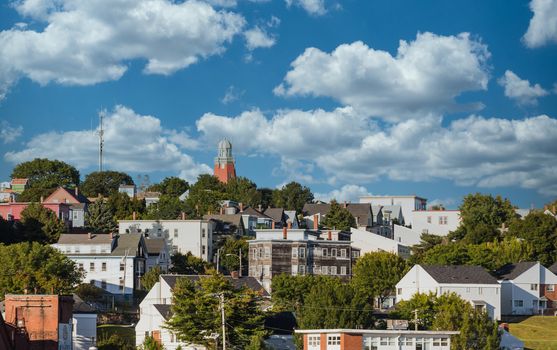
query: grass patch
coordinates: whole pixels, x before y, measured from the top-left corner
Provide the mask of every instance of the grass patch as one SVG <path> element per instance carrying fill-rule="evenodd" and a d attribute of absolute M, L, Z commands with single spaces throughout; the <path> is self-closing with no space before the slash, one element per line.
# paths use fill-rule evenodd
<path fill-rule="evenodd" d="M 540 350 L 544 350 L 557 349 L 557 317 L 551 316 L 533 316 L 517 323 L 510 323 L 509 326 L 510 333 L 525 342 L 525 347 L 529 349 Z"/>
<path fill-rule="evenodd" d="M 118 335 L 123 340 L 130 345 L 135 347 L 135 328 L 130 326 L 122 325 L 113 325 L 106 324 L 97 326 L 97 336 L 99 340 L 104 339 L 108 339 L 114 334 Z"/>

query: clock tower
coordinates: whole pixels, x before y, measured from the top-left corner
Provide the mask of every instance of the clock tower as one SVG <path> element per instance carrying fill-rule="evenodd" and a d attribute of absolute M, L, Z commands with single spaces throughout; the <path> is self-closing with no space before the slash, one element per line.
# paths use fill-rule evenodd
<path fill-rule="evenodd" d="M 226 183 L 231 179 L 236 177 L 235 164 L 234 159 L 232 156 L 232 146 L 230 142 L 226 139 L 222 139 L 218 144 L 218 155 L 215 159 L 214 170 L 214 174 L 221 182 Z"/>

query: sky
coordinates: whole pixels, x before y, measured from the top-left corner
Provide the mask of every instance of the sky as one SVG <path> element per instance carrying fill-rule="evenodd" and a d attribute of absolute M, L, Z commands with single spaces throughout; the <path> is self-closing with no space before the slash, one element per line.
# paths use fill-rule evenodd
<path fill-rule="evenodd" d="M 105 169 L 148 175 L 152 183 L 168 176 L 179 176 L 193 183 L 199 174 L 212 172 L 217 142 L 224 137 L 232 142 L 237 174 L 249 178 L 260 187 L 277 188 L 293 180 L 310 187 L 318 199 L 356 200 L 363 195 L 417 195 L 455 209 L 466 194 L 478 192 L 507 197 L 518 207 L 541 207 L 557 197 L 557 0 L 469 0 L 465 1 L 331 0 L 3 0 L 0 4 L 0 181 L 8 180 L 14 165 L 37 157 L 63 160 L 79 168 L 82 177 L 98 168 L 98 115 L 104 115 Z"/>

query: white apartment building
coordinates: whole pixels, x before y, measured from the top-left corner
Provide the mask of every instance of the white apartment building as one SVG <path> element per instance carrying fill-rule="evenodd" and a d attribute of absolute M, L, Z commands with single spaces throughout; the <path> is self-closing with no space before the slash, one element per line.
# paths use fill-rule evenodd
<path fill-rule="evenodd" d="M 360 197 L 360 203 L 368 203 L 373 206 L 400 206 L 402 210 L 402 214 L 404 222 L 399 222 L 399 224 L 408 225 L 412 225 L 412 212 L 415 211 L 426 210 L 427 203 L 427 199 L 418 196 L 412 195 L 407 195 L 405 196 L 364 196 Z"/>
<path fill-rule="evenodd" d="M 74 300 L 72 320 L 72 336 L 73 350 L 88 350 L 97 343 L 97 311 L 86 303 L 76 295 L 74 295 Z"/>
<path fill-rule="evenodd" d="M 213 250 L 213 235 L 212 224 L 207 220 L 119 220 L 119 234 L 124 235 L 130 233 L 143 233 L 148 239 L 153 238 L 165 238 L 171 255 L 176 252 L 184 254 L 190 252 L 195 256 L 200 258 L 208 262 L 212 262 Z"/>
<path fill-rule="evenodd" d="M 420 234 L 425 233 L 442 236 L 446 236 L 450 232 L 456 230 L 460 224 L 460 210 L 422 210 L 416 211 L 416 210 L 412 212 L 412 230 L 413 230 Z"/>
<path fill-rule="evenodd" d="M 403 244 L 397 241 L 368 231 L 351 228 L 351 236 L 352 246 L 361 249 L 360 254 L 364 254 L 370 252 L 384 251 L 393 253 L 398 255 L 405 259 L 409 258 L 411 254 L 410 247 Z"/>
<path fill-rule="evenodd" d="M 132 296 L 134 290 L 140 288 L 140 278 L 146 271 L 145 262 L 148 258 L 143 236 L 139 234 L 122 235 L 104 234 L 90 234 L 62 234 L 58 242 L 51 245 L 76 263 L 79 268 L 84 271 L 84 281 L 95 285 L 114 295 L 128 297 Z"/>
<path fill-rule="evenodd" d="M 415 265 L 396 285 L 397 292 L 396 297 L 397 302 L 411 299 L 414 294 L 419 293 L 428 293 L 432 292 L 438 295 L 453 292 L 457 294 L 463 299 L 468 301 L 477 309 L 482 309 L 486 311 L 491 319 L 501 320 L 501 287 L 497 280 L 492 276 L 483 268 L 479 266 L 437 266 Z"/>

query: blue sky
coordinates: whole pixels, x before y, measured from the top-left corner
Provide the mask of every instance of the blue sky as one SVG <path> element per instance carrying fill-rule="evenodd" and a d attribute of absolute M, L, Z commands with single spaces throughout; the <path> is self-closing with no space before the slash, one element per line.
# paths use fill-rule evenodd
<path fill-rule="evenodd" d="M 78 167 L 83 176 L 98 167 L 95 131 L 101 110 L 106 116 L 106 168 L 137 174 L 148 174 L 153 182 L 174 174 L 192 180 L 200 173 L 211 171 L 217 140 L 226 136 L 233 143 L 238 175 L 249 177 L 261 187 L 276 187 L 294 179 L 312 188 L 319 198 L 355 199 L 362 194 L 417 194 L 455 208 L 464 194 L 476 191 L 503 195 L 522 207 L 541 206 L 557 196 L 557 1 L 440 1 L 214 0 L 208 1 L 120 0 L 25 0 L 2 2 L 0 12 L 0 179 L 7 179 L 15 163 L 39 157 L 58 158 Z"/>

